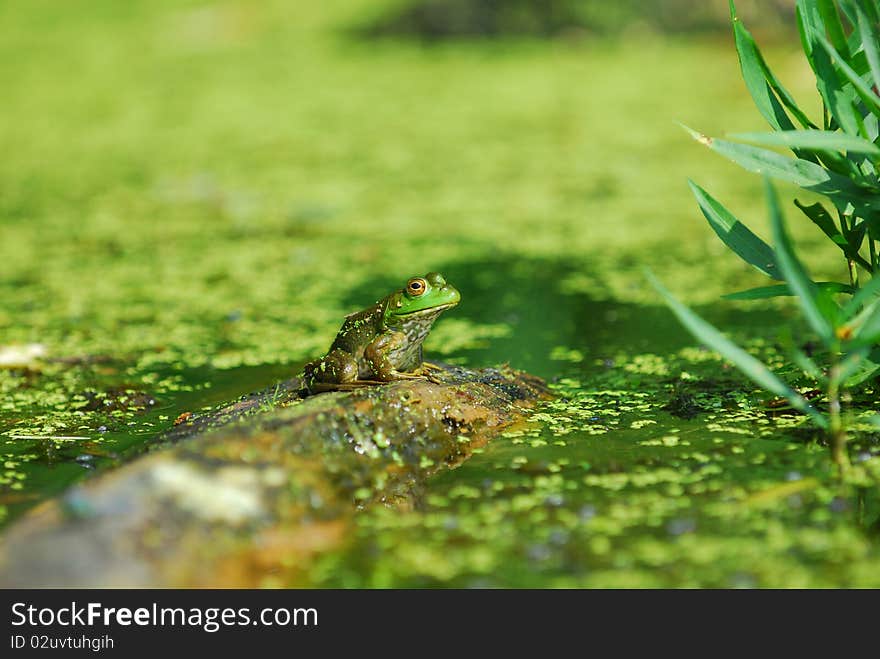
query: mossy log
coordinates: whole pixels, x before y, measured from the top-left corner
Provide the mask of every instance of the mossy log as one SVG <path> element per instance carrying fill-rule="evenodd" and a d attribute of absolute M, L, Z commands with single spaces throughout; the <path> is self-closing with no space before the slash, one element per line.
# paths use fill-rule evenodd
<path fill-rule="evenodd" d="M 413 380 L 303 397 L 299 378 L 246 397 L 211 414 L 184 419 L 154 442 L 159 449 L 117 469 L 99 475 L 38 506 L 8 528 L 0 539 L 0 587 L 201 587 L 308 586 L 305 574 L 313 558 L 344 544 L 360 506 L 385 505 L 406 509 L 419 506 L 427 478 L 437 471 L 458 464 L 500 430 L 520 420 L 525 409 L 548 394 L 542 380 L 508 368 L 472 370 L 445 366 L 435 381 Z"/>

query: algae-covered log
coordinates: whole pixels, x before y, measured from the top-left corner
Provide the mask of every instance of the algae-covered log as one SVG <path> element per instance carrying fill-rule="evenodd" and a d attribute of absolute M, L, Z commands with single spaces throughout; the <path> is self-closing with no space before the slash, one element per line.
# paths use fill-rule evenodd
<path fill-rule="evenodd" d="M 156 441 L 164 448 L 75 487 L 60 497 L 42 504 L 6 530 L 0 541 L 0 585 L 7 587 L 52 586 L 251 586 L 307 584 L 303 576 L 312 557 L 344 544 L 359 505 L 418 506 L 426 478 L 440 469 L 457 464 L 492 435 L 521 417 L 523 409 L 547 394 L 541 380 L 506 368 L 474 371 L 449 367 L 438 373 L 437 382 L 413 380 L 301 398 L 297 379 L 246 397 L 210 415 L 185 420 Z"/>

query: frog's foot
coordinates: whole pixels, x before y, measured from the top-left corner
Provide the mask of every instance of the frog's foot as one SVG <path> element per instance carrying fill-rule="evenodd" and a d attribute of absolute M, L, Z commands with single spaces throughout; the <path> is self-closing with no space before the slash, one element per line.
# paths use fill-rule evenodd
<path fill-rule="evenodd" d="M 406 372 L 394 370 L 388 375 L 388 379 L 383 381 L 388 382 L 402 380 L 426 379 L 425 375 L 419 372 Z"/>
<path fill-rule="evenodd" d="M 444 381 L 440 375 L 431 372 L 423 375 L 422 377 L 428 381 L 434 384 L 444 384 Z M 441 371 L 444 369 L 438 369 Z"/>
<path fill-rule="evenodd" d="M 447 372 L 446 368 L 430 362 L 423 362 L 419 368 L 414 372 L 419 376 L 435 384 L 443 384 L 444 382 L 442 375 Z"/>
<path fill-rule="evenodd" d="M 418 379 L 424 380 L 435 383 L 439 383 L 439 381 L 432 371 L 423 367 L 423 365 L 411 372 L 400 372 L 397 377 L 401 379 L 413 380 Z"/>

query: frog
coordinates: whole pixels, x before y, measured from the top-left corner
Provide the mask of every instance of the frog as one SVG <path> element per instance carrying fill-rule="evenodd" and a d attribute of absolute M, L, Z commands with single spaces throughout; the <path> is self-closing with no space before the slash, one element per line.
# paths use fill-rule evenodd
<path fill-rule="evenodd" d="M 326 355 L 307 364 L 304 368 L 305 388 L 310 392 L 355 388 L 415 378 L 434 379 L 431 371 L 439 370 L 438 366 L 424 361 L 422 345 L 439 316 L 459 303 L 461 293 L 438 272 L 430 272 L 422 276 L 410 277 L 402 288 L 394 291 L 367 308 L 347 315 Z"/>

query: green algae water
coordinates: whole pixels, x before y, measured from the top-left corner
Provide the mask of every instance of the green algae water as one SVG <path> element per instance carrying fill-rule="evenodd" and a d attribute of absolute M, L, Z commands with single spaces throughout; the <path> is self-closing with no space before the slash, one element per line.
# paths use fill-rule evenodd
<path fill-rule="evenodd" d="M 557 397 L 465 463 L 432 479 L 416 511 L 365 508 L 349 544 L 315 562 L 307 582 L 322 586 L 720 586 L 879 586 L 880 505 L 876 486 L 837 486 L 821 439 L 798 417 L 776 409 L 713 353 L 698 349 L 648 287 L 640 269 L 647 264 L 682 298 L 778 369 L 797 334 L 788 302 L 761 305 L 720 301 L 720 294 L 763 283 L 724 249 L 700 216 L 685 182 L 691 176 L 767 236 L 760 182 L 694 145 L 675 121 L 715 134 L 760 129 L 729 42 L 640 39 L 637 50 L 627 42 L 517 42 L 424 47 L 397 43 L 355 43 L 340 36 L 341 27 L 372 7 L 370 2 L 335 0 L 294 10 L 284 3 L 85 3 L 11 2 L 1 8 L 0 69 L 7 82 L 0 133 L 7 155 L 0 164 L 0 347 L 38 345 L 43 355 L 0 370 L 0 525 L 81 479 L 139 454 L 182 413 L 200 411 L 290 376 L 329 346 L 344 314 L 364 308 L 414 274 L 438 269 L 463 293 L 460 305 L 441 318 L 425 345 L 427 356 L 477 367 L 505 362 L 548 379 Z M 877 472 L 878 434 L 858 419 L 872 409 L 875 392 L 867 388 L 852 400 L 854 461 Z M 798 97 L 810 98 L 811 77 L 794 44 L 768 52 L 775 70 Z M 823 279 L 836 262 L 812 228 L 797 224 L 793 230 Z"/>
<path fill-rule="evenodd" d="M 325 558 L 316 569 L 318 585 L 340 587 L 800 587 L 865 586 L 878 583 L 880 499 L 875 488 L 848 490 L 835 486 L 826 448 L 798 416 L 770 413 L 739 376 L 713 353 L 692 347 L 663 307 L 596 301 L 583 294 L 548 293 L 559 274 L 551 264 L 521 262 L 512 268 L 482 263 L 475 269 L 493 272 L 516 291 L 508 295 L 509 308 L 494 307 L 512 326 L 511 336 L 496 338 L 488 348 L 463 351 L 465 361 L 501 359 L 503 354 L 519 354 L 527 368 L 550 379 L 557 398 L 537 409 L 526 426 L 505 433 L 458 467 L 433 478 L 421 506 L 406 515 L 378 507 L 361 513 L 356 540 L 346 552 Z M 779 314 L 765 309 L 731 314 L 714 304 L 705 311 L 711 319 L 743 336 L 780 336 Z M 877 451 L 876 434 L 863 432 L 855 448 L 856 460 L 871 461 Z M 777 362 L 779 346 L 752 341 L 752 349 Z M 539 297 L 553 311 L 516 313 Z"/>

